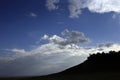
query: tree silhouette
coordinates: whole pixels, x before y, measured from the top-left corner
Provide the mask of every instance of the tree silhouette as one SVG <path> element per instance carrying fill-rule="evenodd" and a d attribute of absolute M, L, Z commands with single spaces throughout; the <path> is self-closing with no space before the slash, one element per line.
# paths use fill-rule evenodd
<path fill-rule="evenodd" d="M 111 51 L 107 53 L 101 52 L 103 53 L 91 54 L 90 55 L 87 59 L 87 60 L 80 64 L 76 66 L 66 70 L 60 73 L 63 74 L 80 74 L 87 73 L 102 72 L 120 72 L 120 51 L 116 52 L 115 51 Z"/>

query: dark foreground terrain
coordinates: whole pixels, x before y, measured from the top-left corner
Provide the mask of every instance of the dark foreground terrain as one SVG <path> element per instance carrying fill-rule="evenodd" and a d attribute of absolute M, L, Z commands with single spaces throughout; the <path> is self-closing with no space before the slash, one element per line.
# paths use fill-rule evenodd
<path fill-rule="evenodd" d="M 24 78 L 0 78 L 0 80 L 120 80 L 120 73 L 93 73 L 95 74 L 91 74 L 77 75 L 61 75 L 51 76 L 37 77 L 30 77 L 26 78 L 28 77 Z"/>
<path fill-rule="evenodd" d="M 76 66 L 68 69 L 59 73 L 54 74 L 46 76 L 36 77 L 23 77 L 19 78 L 21 77 L 11 78 L 0 78 L 0 80 L 120 80 L 120 52 L 109 51 L 111 52 L 107 53 L 101 53 L 103 54 L 99 53 L 90 55 L 87 60 L 83 62 L 83 63 Z"/>

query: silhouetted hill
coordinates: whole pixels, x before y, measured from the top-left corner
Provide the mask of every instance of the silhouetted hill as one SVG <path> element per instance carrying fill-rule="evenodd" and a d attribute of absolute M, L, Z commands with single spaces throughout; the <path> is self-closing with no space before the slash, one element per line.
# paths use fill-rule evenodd
<path fill-rule="evenodd" d="M 54 74 L 46 76 L 38 77 L 34 77 L 18 78 L 0 78 L 0 80 L 120 80 L 120 50 L 119 52 L 111 51 L 108 53 L 99 53 L 90 55 L 87 59 L 87 60 L 82 63 L 78 65 L 68 69 L 59 73 Z"/>
<path fill-rule="evenodd" d="M 120 72 L 120 50 L 119 52 L 111 51 L 108 53 L 103 53 L 105 52 L 101 53 L 93 54 L 88 57 L 87 60 L 80 64 L 76 66 L 71 68 L 59 73 L 60 74 L 74 74 L 72 75 L 79 74 L 93 73 L 98 72 Z"/>

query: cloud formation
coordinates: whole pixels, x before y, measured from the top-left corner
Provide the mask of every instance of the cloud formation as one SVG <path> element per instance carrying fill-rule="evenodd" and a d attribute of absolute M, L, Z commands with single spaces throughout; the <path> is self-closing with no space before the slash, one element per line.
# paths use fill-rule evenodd
<path fill-rule="evenodd" d="M 42 38 L 42 40 L 49 40 L 49 42 L 48 43 L 37 46 L 29 51 L 27 51 L 23 49 L 18 49 L 16 48 L 12 49 L 8 49 L 1 51 L 0 50 L 1 54 L 4 53 L 4 55 L 1 55 L 0 58 L 0 77 L 3 76 L 36 76 L 54 73 L 58 72 L 75 65 L 79 64 L 85 60 L 86 60 L 89 55 L 90 54 L 100 52 L 109 52 L 110 50 L 119 51 L 120 49 L 120 45 L 118 44 L 109 44 L 111 43 L 102 44 L 101 46 L 91 47 L 86 47 L 78 46 L 77 43 L 80 43 L 87 42 L 83 32 L 73 31 L 66 30 L 61 33 L 67 37 L 59 37 L 58 35 L 54 35 L 51 37 L 44 35 Z M 81 41 L 81 36 L 82 38 L 83 41 Z M 78 39 L 76 40 L 78 41 L 74 40 L 74 39 Z M 65 43 L 67 44 L 62 44 Z M 71 38 L 75 38 L 73 39 Z M 84 40 L 85 38 L 85 42 Z M 72 43 L 72 47 L 71 45 Z"/>
<path fill-rule="evenodd" d="M 119 51 L 120 49 L 120 45 L 119 44 L 109 43 L 102 43 L 98 45 L 98 49 L 101 53 L 102 52 L 115 51 Z"/>
<path fill-rule="evenodd" d="M 68 7 L 70 13 L 70 17 L 73 18 L 79 18 L 80 14 L 81 14 L 82 10 L 83 9 L 87 8 L 90 12 L 99 13 L 110 13 L 108 12 L 120 13 L 120 1 L 118 0 L 68 0 L 68 4 L 69 2 Z"/>
<path fill-rule="evenodd" d="M 74 47 L 70 48 L 72 46 L 65 46 L 64 48 L 60 48 L 60 46 L 56 44 L 50 43 L 46 43 L 48 44 L 44 44 L 39 46 L 34 49 L 30 50 L 32 51 L 26 51 L 23 55 L 23 52 L 20 52 L 22 51 L 18 49 L 14 51 L 12 50 L 6 51 L 9 52 L 13 52 L 10 55 L 12 54 L 14 56 L 9 58 L 12 58 L 8 60 L 8 57 L 0 57 L 0 76 L 26 76 L 43 75 L 48 74 L 56 72 L 58 72 L 67 68 L 75 65 L 80 63 L 84 61 L 88 55 L 85 50 L 81 48 L 81 51 L 80 49 L 72 48 Z"/>
<path fill-rule="evenodd" d="M 46 6 L 48 9 L 50 11 L 58 9 L 58 5 L 57 5 L 59 2 L 59 0 L 46 0 Z"/>
<path fill-rule="evenodd" d="M 86 43 L 90 41 L 89 39 L 84 36 L 84 33 L 77 31 L 70 31 L 66 29 L 66 31 L 65 29 L 62 33 L 63 36 L 65 36 L 65 38 L 59 37 L 61 36 L 54 35 L 51 37 L 47 36 L 49 35 L 44 35 L 42 38 L 42 39 L 49 40 L 49 41 L 54 43 L 57 44 L 64 46 L 69 45 L 82 43 Z"/>
<path fill-rule="evenodd" d="M 69 0 L 69 3 L 68 8 L 70 12 L 70 17 L 73 18 L 79 18 L 80 13 L 81 15 L 81 11 L 82 5 L 81 0 Z"/>
<path fill-rule="evenodd" d="M 118 0 L 88 0 L 87 6 L 89 10 L 93 12 L 102 13 L 111 12 L 120 13 L 120 1 Z"/>

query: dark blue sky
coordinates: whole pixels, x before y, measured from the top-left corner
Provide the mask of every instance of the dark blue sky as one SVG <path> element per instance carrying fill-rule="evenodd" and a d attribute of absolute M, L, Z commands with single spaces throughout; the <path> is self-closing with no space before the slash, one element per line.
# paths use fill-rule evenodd
<path fill-rule="evenodd" d="M 82 10 L 82 13 L 79 18 L 70 18 L 69 16 L 69 12 L 67 8 L 67 5 L 68 3 L 64 1 L 62 2 L 61 0 L 60 5 L 61 3 L 60 9 L 53 11 L 48 11 L 48 10 L 45 5 L 45 0 L 0 0 L 0 37 L 1 35 L 0 42 L 0 49 L 13 48 L 22 48 L 29 49 L 30 47 L 30 45 L 35 45 L 36 41 L 39 41 L 41 37 L 45 34 L 51 35 L 55 34 L 60 35 L 61 31 L 62 31 L 65 29 L 73 30 L 77 30 L 83 32 L 86 36 L 90 38 L 92 42 L 89 44 L 95 44 L 101 42 L 119 42 L 120 38 L 119 39 L 120 27 L 119 20 L 115 19 L 112 18 L 113 14 L 114 13 L 106 13 L 102 14 L 96 13 L 91 12 L 87 9 L 86 8 Z M 33 13 L 37 16 L 32 16 L 31 13 Z"/>

